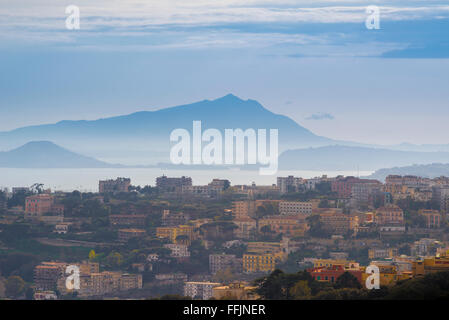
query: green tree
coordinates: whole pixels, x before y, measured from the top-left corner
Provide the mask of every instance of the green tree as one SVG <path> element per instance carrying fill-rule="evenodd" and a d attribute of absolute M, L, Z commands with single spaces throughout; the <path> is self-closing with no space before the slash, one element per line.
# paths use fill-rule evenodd
<path fill-rule="evenodd" d="M 310 299 L 312 295 L 312 292 L 306 280 L 300 280 L 290 289 L 290 293 L 292 297 L 296 300 L 303 300 Z"/>
<path fill-rule="evenodd" d="M 360 289 L 361 285 L 357 278 L 352 274 L 350 272 L 346 271 L 341 276 L 337 278 L 335 285 L 336 288 L 353 288 Z"/>
<path fill-rule="evenodd" d="M 18 297 L 24 292 L 25 288 L 25 282 L 21 277 L 17 276 L 10 276 L 7 280 L 5 286 L 5 293 L 8 297 L 12 298 L 16 298 Z"/>
<path fill-rule="evenodd" d="M 123 261 L 123 257 L 120 253 L 113 251 L 115 252 L 111 252 L 106 258 L 106 262 L 109 267 L 114 268 L 118 268 L 122 265 Z"/>

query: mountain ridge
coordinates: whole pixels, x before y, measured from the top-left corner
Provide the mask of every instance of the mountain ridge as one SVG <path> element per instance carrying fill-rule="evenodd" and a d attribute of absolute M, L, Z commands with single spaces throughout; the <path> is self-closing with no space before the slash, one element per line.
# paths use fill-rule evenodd
<path fill-rule="evenodd" d="M 88 157 L 72 152 L 49 141 L 31 141 L 17 148 L 7 151 L 0 151 L 0 167 L 5 168 L 103 168 L 122 167 L 119 165 L 110 164 L 90 157 Z"/>

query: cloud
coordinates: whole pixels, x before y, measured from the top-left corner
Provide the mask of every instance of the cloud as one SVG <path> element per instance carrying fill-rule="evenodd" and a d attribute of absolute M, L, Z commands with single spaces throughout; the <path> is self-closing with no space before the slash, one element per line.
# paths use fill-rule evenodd
<path fill-rule="evenodd" d="M 77 0 L 81 13 L 81 31 L 65 30 L 65 6 L 73 3 L 66 0 L 16 0 L 7 4 L 0 4 L 0 48 L 25 44 L 35 47 L 35 45 L 48 45 L 71 50 L 87 50 L 144 51 L 190 49 L 233 49 L 258 50 L 264 54 L 293 58 L 316 57 L 389 57 L 399 55 L 408 48 L 427 47 L 432 44 L 416 43 L 415 39 L 403 39 L 404 33 L 393 33 L 386 23 L 429 21 L 439 18 L 449 20 L 449 7 L 446 2 L 430 0 L 392 1 L 372 0 L 370 4 L 378 5 L 381 10 L 381 30 L 369 32 L 365 29 L 366 2 L 359 0 L 169 0 L 162 1 L 156 0 Z M 415 38 L 430 36 L 421 32 L 410 32 Z"/>
<path fill-rule="evenodd" d="M 319 112 L 311 115 L 305 118 L 307 120 L 332 120 L 336 118 L 331 114 L 329 113 L 323 113 Z"/>

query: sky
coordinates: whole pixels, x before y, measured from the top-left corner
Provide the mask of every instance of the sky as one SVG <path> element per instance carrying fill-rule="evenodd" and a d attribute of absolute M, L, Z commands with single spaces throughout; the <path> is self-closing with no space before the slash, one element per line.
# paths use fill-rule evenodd
<path fill-rule="evenodd" d="M 449 16 L 449 1 L 416 0 L 407 1 L 353 0 L 145 0 L 0 0 L 0 132 L 24 126 L 76 119 L 95 119 L 145 110 L 152 110 L 219 97 L 232 93 L 244 99 L 255 99 L 273 112 L 287 115 L 316 134 L 336 139 L 388 145 L 404 142 L 438 144 L 449 143 Z M 80 8 L 80 30 L 67 30 L 65 21 L 69 15 L 65 11 L 69 4 Z M 380 9 L 380 29 L 367 29 L 365 23 L 368 16 L 366 8 L 373 5 Z"/>

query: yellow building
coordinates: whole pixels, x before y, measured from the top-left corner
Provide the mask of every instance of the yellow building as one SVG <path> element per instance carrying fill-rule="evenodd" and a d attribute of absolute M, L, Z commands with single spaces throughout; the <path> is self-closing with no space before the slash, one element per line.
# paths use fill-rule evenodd
<path fill-rule="evenodd" d="M 260 297 L 253 291 L 258 287 L 247 286 L 243 283 L 233 283 L 226 286 L 220 286 L 212 288 L 212 294 L 214 299 L 219 300 L 256 300 Z"/>
<path fill-rule="evenodd" d="M 158 227 L 156 230 L 156 236 L 159 238 L 164 238 L 169 239 L 171 243 L 176 243 L 186 244 L 190 245 L 191 241 L 195 239 L 194 227 L 193 226 L 185 225 L 179 225 L 181 226 L 173 227 Z M 181 240 L 177 238 L 180 236 L 186 236 L 186 239 Z"/>
<path fill-rule="evenodd" d="M 425 257 L 427 258 L 417 260 L 412 262 L 412 270 L 413 276 L 420 276 L 432 273 L 444 271 L 449 271 L 449 250 L 446 251 L 434 257 Z"/>
<path fill-rule="evenodd" d="M 274 255 L 270 254 L 252 254 L 248 253 L 243 255 L 243 270 L 245 273 L 264 272 L 271 272 L 275 270 L 275 259 Z"/>
<path fill-rule="evenodd" d="M 247 245 L 247 252 L 249 253 L 266 254 L 270 254 L 274 255 L 275 259 L 279 259 L 279 260 L 283 261 L 286 259 L 288 255 L 283 251 L 281 242 L 248 242 Z"/>
<path fill-rule="evenodd" d="M 381 286 L 388 286 L 394 284 L 399 281 L 404 280 L 410 279 L 413 275 L 409 272 L 400 272 L 397 266 L 391 264 L 387 262 L 386 263 L 378 262 L 371 262 L 371 264 L 378 266 L 379 270 L 379 278 Z M 364 284 L 367 278 L 371 274 L 366 273 L 366 267 L 362 267 L 362 283 Z"/>

